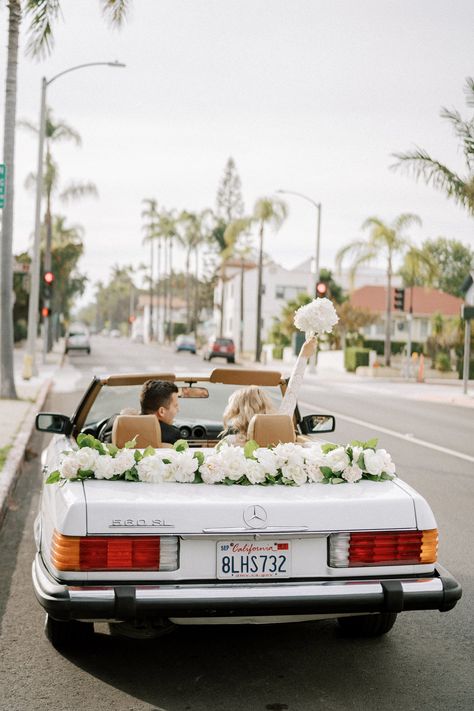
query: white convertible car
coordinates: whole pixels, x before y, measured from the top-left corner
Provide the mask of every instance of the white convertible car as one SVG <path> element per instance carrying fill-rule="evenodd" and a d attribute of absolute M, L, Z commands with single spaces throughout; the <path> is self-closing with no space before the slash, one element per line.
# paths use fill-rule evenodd
<path fill-rule="evenodd" d="M 462 595 L 458 582 L 437 563 L 438 525 L 426 500 L 399 478 L 366 474 L 355 483 L 321 464 L 316 477 L 299 480 L 298 468 L 264 481 L 251 480 L 260 465 L 250 453 L 248 479 L 245 476 L 232 486 L 182 483 L 183 480 L 138 482 L 129 472 L 125 477 L 94 478 L 90 471 L 75 479 L 44 484 L 35 533 L 37 552 L 32 568 L 35 595 L 47 614 L 46 633 L 56 647 L 86 642 L 93 635 L 93 622 L 108 621 L 114 633 L 153 637 L 179 624 L 274 623 L 335 618 L 345 634 L 376 637 L 391 630 L 398 613 L 411 610 L 451 610 Z M 79 434 L 91 435 L 90 441 L 106 441 L 112 415 L 137 406 L 140 388 L 147 378 L 175 380 L 181 397 L 178 424 L 195 466 L 214 454 L 222 424 L 222 413 L 230 392 L 249 383 L 264 386 L 277 405 L 287 384 L 277 372 L 216 368 L 208 377 L 176 376 L 170 373 L 115 375 L 93 379 L 72 417 L 42 412 L 37 417 L 37 429 L 56 434 L 43 454 L 45 478 L 57 469 L 66 450 L 77 450 Z M 287 416 L 258 416 L 252 435 L 264 454 L 279 442 L 300 444 L 299 452 L 320 451 L 321 434 L 334 430 L 334 417 L 316 414 L 302 418 L 297 409 L 293 422 Z M 125 445 L 124 438 L 139 435 L 133 443 L 138 461 L 153 446 L 168 461 L 150 416 L 119 415 L 114 425 L 113 439 L 118 447 Z M 349 451 L 363 463 L 354 443 Z M 233 452 L 220 448 L 221 460 Z M 348 467 L 354 482 L 357 465 Z"/>

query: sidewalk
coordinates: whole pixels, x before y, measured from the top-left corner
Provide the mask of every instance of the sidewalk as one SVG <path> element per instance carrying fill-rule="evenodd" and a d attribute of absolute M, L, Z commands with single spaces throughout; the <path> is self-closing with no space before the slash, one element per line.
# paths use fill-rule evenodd
<path fill-rule="evenodd" d="M 41 349 L 41 341 L 37 342 L 37 357 L 38 375 L 27 381 L 22 379 L 23 361 L 26 347 L 15 348 L 14 355 L 14 363 L 15 381 L 18 400 L 0 399 L 0 524 L 8 507 L 9 497 L 19 475 L 24 458 L 27 445 L 33 431 L 36 414 L 43 406 L 55 374 L 62 364 L 64 349 L 64 344 L 61 339 L 54 347 L 44 364 Z"/>

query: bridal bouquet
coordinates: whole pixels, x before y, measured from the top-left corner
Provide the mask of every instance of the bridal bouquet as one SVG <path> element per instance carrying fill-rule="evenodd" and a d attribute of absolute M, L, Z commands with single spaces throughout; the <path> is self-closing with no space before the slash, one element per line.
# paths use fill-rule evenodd
<path fill-rule="evenodd" d="M 102 443 L 90 435 L 80 434 L 77 439 L 78 449 L 64 452 L 59 469 L 49 474 L 45 483 L 61 483 L 91 479 L 121 480 L 164 484 L 168 482 L 237 485 L 281 485 L 299 486 L 312 483 L 332 484 L 355 483 L 363 479 L 378 481 L 391 480 L 395 475 L 395 466 L 386 450 L 377 448 L 377 439 L 364 442 L 354 441 L 347 445 L 329 444 L 304 446 L 291 443 L 279 444 L 274 447 L 261 447 L 254 441 L 250 441 L 243 448 L 222 443 L 217 448 L 206 451 L 189 449 L 186 440 L 178 440 L 172 449 L 155 449 L 149 446 L 144 450 L 135 449 L 135 441 L 128 442 L 122 450 L 113 445 Z"/>
<path fill-rule="evenodd" d="M 339 318 L 332 303 L 329 299 L 325 298 L 317 298 L 308 304 L 302 306 L 296 310 L 294 318 L 294 323 L 297 328 L 305 333 L 307 338 L 327 332 L 330 333 L 334 325 L 338 322 Z"/>

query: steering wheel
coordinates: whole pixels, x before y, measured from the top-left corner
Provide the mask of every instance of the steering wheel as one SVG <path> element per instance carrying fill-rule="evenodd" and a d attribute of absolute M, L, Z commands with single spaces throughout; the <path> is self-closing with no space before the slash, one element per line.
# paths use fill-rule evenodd
<path fill-rule="evenodd" d="M 111 433 L 113 425 L 113 421 L 111 417 L 108 417 L 103 420 L 99 421 L 96 426 L 96 433 L 95 437 L 103 443 L 105 435 Z"/>

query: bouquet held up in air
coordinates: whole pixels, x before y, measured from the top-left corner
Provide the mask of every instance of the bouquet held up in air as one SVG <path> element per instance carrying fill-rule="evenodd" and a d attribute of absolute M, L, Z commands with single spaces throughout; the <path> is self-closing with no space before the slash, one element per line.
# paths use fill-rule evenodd
<path fill-rule="evenodd" d="M 337 322 L 339 318 L 332 303 L 329 299 L 325 298 L 317 298 L 308 304 L 302 306 L 296 310 L 294 318 L 294 323 L 297 328 L 305 333 L 307 338 L 318 336 L 324 333 L 330 333 Z"/>

